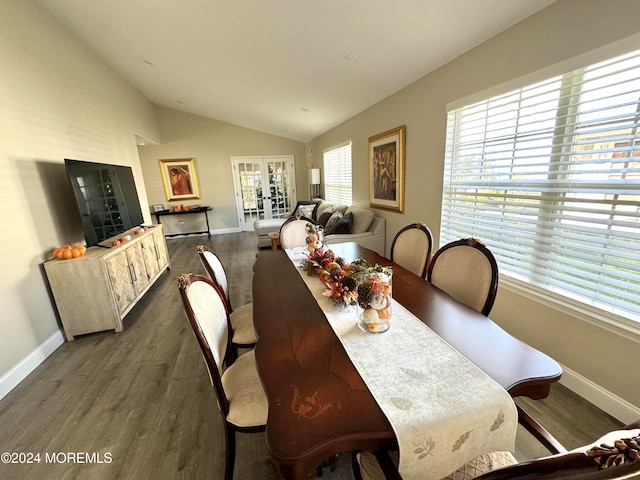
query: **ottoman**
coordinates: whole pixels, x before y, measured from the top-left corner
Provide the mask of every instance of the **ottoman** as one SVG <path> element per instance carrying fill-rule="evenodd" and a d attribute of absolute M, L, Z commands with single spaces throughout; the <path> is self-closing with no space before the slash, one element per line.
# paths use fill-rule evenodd
<path fill-rule="evenodd" d="M 254 222 L 254 230 L 257 236 L 258 240 L 258 246 L 261 248 L 267 247 L 271 247 L 272 243 L 270 238 L 268 235 L 272 232 L 278 232 L 281 226 L 286 220 L 286 218 L 276 218 L 272 219 L 259 219 Z"/>

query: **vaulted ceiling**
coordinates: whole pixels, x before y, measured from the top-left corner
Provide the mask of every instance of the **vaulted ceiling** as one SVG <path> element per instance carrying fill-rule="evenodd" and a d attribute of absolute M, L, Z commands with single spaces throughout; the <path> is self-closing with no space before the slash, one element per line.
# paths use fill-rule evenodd
<path fill-rule="evenodd" d="M 309 141 L 548 5 L 555 0 L 41 0 L 37 1 L 94 52 L 155 104 L 304 142 Z"/>

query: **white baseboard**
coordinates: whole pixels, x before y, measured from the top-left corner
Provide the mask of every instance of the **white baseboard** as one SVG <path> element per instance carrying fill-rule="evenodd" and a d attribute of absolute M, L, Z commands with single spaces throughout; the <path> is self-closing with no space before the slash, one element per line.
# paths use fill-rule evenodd
<path fill-rule="evenodd" d="M 219 234 L 238 233 L 242 231 L 239 227 L 230 227 L 228 228 L 219 229 L 211 230 L 210 232 L 215 235 Z"/>
<path fill-rule="evenodd" d="M 49 356 L 66 341 L 61 330 L 58 330 L 41 344 L 8 372 L 0 378 L 0 398 L 1 400 L 23 380 Z"/>
<path fill-rule="evenodd" d="M 617 396 L 565 366 L 562 366 L 563 370 L 563 374 L 559 382 L 569 389 L 615 418 L 624 424 L 628 424 L 640 419 L 640 407 L 636 406 Z"/>
<path fill-rule="evenodd" d="M 215 235 L 233 233 L 238 233 L 242 230 L 238 227 L 228 227 L 230 228 L 217 229 L 213 230 L 209 230 L 209 234 Z M 193 233 L 187 232 L 183 233 L 171 232 L 167 232 L 172 236 L 167 238 L 167 240 L 174 238 L 182 238 L 190 236 L 207 236 L 207 232 L 201 233 Z"/>

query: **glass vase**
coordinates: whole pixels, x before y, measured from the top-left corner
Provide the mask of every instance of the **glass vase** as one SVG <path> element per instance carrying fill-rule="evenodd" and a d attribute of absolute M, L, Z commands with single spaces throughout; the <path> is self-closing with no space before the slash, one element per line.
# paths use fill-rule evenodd
<path fill-rule="evenodd" d="M 357 323 L 360 329 L 366 332 L 373 333 L 383 333 L 389 329 L 392 312 L 391 306 L 392 302 L 392 280 L 393 272 L 391 267 L 377 267 L 361 276 L 358 283 L 358 308 L 357 306 L 358 318 Z"/>

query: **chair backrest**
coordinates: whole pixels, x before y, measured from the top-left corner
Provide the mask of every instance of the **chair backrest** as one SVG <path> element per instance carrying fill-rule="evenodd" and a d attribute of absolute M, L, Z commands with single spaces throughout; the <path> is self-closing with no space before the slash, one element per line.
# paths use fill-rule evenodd
<path fill-rule="evenodd" d="M 589 480 L 626 479 L 640 478 L 640 420 L 620 430 L 611 432 L 593 443 L 568 452 L 510 466 L 481 475 L 474 480 L 512 480 L 523 479 L 554 480 L 560 479 Z"/>
<path fill-rule="evenodd" d="M 432 235 L 428 227 L 422 223 L 415 223 L 406 226 L 399 231 L 394 238 L 391 247 L 390 256 L 392 261 L 411 271 L 417 275 L 424 278 L 426 274 L 431 255 L 433 239 Z"/>
<path fill-rule="evenodd" d="M 221 292 L 218 288 L 209 278 L 199 275 L 188 273 L 179 276 L 178 285 L 185 312 L 199 345 L 213 385 L 216 392 L 222 413 L 225 419 L 229 411 L 229 404 L 223 388 L 221 377 L 225 369 L 232 364 L 235 359 L 231 348 L 231 344 L 227 312 Z"/>
<path fill-rule="evenodd" d="M 505 452 L 495 452 L 482 455 L 483 461 L 476 464 L 475 458 L 469 465 L 477 464 L 475 468 L 464 468 L 445 478 L 472 478 L 478 480 L 603 480 L 640 478 L 640 421 L 636 421 L 620 430 L 612 431 L 591 444 L 566 452 L 523 463 L 495 462 L 506 466 L 489 471 L 484 467 L 491 468 L 492 458 L 500 459 Z M 358 465 L 354 465 L 354 470 L 362 474 L 364 480 L 384 479 L 389 480 L 400 480 L 401 478 L 397 469 L 397 461 L 390 456 L 387 451 L 369 452 L 362 458 L 357 458 Z M 486 473 L 472 477 L 467 476 L 477 470 L 478 464 Z M 511 461 L 516 462 L 512 456 Z"/>
<path fill-rule="evenodd" d="M 224 295 L 224 299 L 229 315 L 232 311 L 229 294 L 228 278 L 224 267 L 218 256 L 207 247 L 201 245 L 196 247 L 198 253 L 202 264 L 211 280 L 217 285 Z"/>
<path fill-rule="evenodd" d="M 279 241 L 282 248 L 285 249 L 306 246 L 307 244 L 307 232 L 306 230 L 307 224 L 315 225 L 315 222 L 310 218 L 302 216 L 303 217 L 291 217 L 284 222 L 280 228 L 279 236 Z"/>
<path fill-rule="evenodd" d="M 456 300 L 471 307 L 485 315 L 489 314 L 495 301 L 498 285 L 498 268 L 496 260 L 488 248 L 476 239 L 470 238 L 452 242 L 440 248 L 434 255 L 429 266 L 427 280 L 435 286 L 444 291 Z"/>

